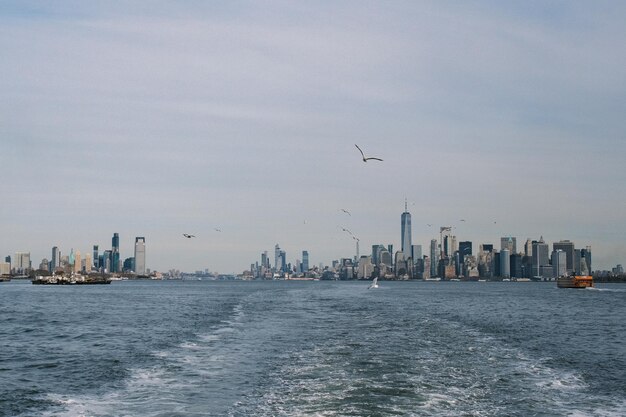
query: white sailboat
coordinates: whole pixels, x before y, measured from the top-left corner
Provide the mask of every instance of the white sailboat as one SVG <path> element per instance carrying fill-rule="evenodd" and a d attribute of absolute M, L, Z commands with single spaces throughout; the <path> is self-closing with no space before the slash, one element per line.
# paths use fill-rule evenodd
<path fill-rule="evenodd" d="M 376 277 L 375 277 L 372 282 L 370 286 L 369 285 L 368 289 L 377 288 L 378 288 L 378 286 L 377 282 L 378 278 Z"/>

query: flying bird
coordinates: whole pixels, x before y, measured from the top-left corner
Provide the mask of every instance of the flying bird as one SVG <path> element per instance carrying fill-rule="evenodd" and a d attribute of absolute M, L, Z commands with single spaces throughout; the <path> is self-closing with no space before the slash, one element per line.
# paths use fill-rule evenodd
<path fill-rule="evenodd" d="M 374 157 L 365 157 L 364 153 L 363 152 L 359 146 L 355 144 L 356 147 L 360 152 L 362 156 L 363 160 L 363 162 L 367 162 L 369 160 L 374 160 L 383 161 L 382 159 Z"/>
<path fill-rule="evenodd" d="M 342 208 L 339 210 L 351 216 L 351 213 L 345 209 Z"/>
<path fill-rule="evenodd" d="M 183 236 L 187 238 L 193 238 L 196 236 L 194 235 L 183 233 Z"/>
<path fill-rule="evenodd" d="M 431 227 L 433 225 L 431 224 L 427 224 L 428 227 Z"/>
<path fill-rule="evenodd" d="M 219 232 L 223 231 L 222 230 L 218 228 L 214 228 L 215 231 Z"/>
<path fill-rule="evenodd" d="M 462 222 L 465 222 L 465 219 L 461 219 L 458 221 Z"/>

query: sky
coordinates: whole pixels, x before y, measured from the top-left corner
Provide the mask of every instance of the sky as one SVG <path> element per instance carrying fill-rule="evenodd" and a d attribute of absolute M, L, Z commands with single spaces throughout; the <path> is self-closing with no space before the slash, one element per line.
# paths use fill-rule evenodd
<path fill-rule="evenodd" d="M 133 256 L 134 237 L 145 236 L 148 269 L 240 273 L 267 251 L 272 262 L 274 245 L 279 244 L 292 264 L 307 250 L 313 265 L 355 255 L 354 239 L 340 229 L 348 228 L 360 239 L 360 254 L 370 254 L 373 243 L 400 247 L 400 218 L 406 199 L 412 218 L 413 243 L 423 245 L 425 255 L 431 239 L 439 236 L 439 226 L 452 226 L 457 239 L 499 245 L 500 236 L 516 236 L 519 249 L 526 239 L 572 240 L 577 248 L 592 246 L 593 269 L 608 269 L 626 261 L 626 47 L 626 2 L 613 1 L 324 1 L 138 2 L 28 1 L 0 2 L 0 256 L 29 251 L 35 267 L 57 245 L 65 255 L 72 249 L 88 253 L 94 244 L 110 250 L 112 234 L 120 233 L 121 258 Z M 367 154 L 385 160 L 363 163 L 355 143 Z"/>

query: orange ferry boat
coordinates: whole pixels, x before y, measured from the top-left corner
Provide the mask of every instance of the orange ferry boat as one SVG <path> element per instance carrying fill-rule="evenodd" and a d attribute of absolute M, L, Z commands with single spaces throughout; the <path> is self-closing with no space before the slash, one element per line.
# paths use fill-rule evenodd
<path fill-rule="evenodd" d="M 588 275 L 582 276 L 570 276 L 565 276 L 557 278 L 557 288 L 585 288 L 594 286 L 593 281 L 593 277 Z"/>

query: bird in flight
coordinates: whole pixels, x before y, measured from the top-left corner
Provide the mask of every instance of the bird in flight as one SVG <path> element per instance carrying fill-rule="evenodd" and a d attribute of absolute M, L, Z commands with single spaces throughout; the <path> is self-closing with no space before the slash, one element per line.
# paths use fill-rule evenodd
<path fill-rule="evenodd" d="M 351 213 L 345 209 L 342 208 L 339 210 L 351 216 Z"/>
<path fill-rule="evenodd" d="M 462 222 L 465 222 L 465 219 L 461 219 L 458 221 Z"/>
<path fill-rule="evenodd" d="M 196 236 L 194 235 L 183 233 L 183 236 L 187 238 L 193 238 Z"/>
<path fill-rule="evenodd" d="M 367 162 L 369 160 L 374 160 L 383 161 L 382 159 L 374 157 L 365 157 L 364 153 L 363 152 L 359 146 L 355 144 L 356 147 L 360 152 L 362 156 L 363 160 L 363 162 Z"/>
<path fill-rule="evenodd" d="M 214 228 L 215 231 L 219 232 L 223 231 L 222 230 L 218 228 Z"/>
<path fill-rule="evenodd" d="M 428 227 L 431 227 L 433 225 L 431 224 L 427 224 Z"/>

